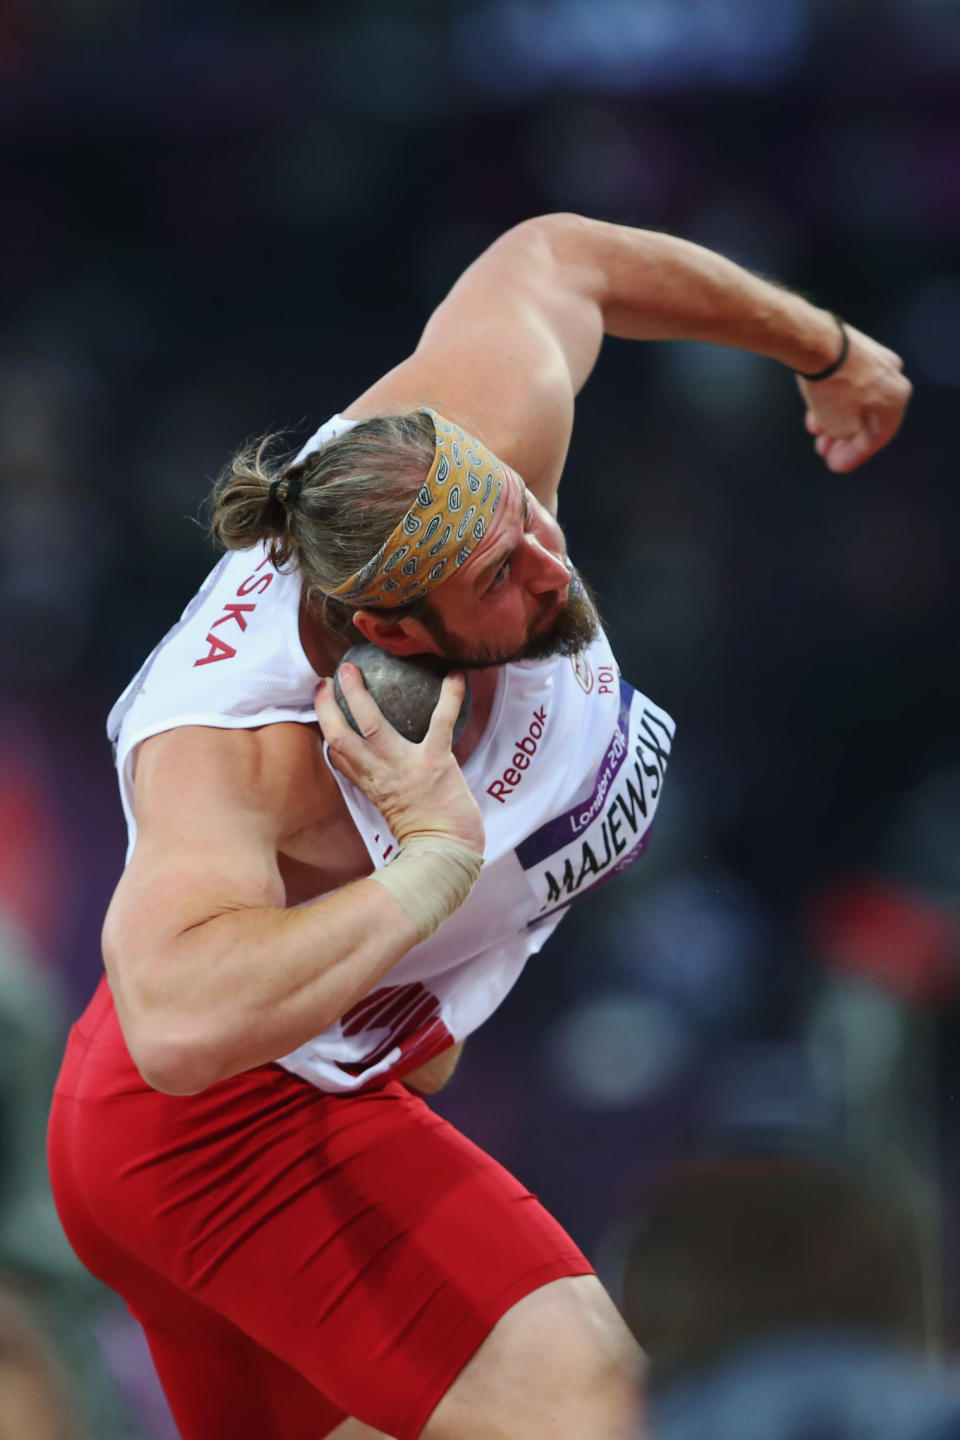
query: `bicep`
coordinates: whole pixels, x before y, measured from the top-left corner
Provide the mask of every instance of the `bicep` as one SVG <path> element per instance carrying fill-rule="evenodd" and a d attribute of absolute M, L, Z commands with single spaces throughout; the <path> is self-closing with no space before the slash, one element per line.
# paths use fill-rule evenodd
<path fill-rule="evenodd" d="M 575 397 L 594 364 L 604 331 L 596 277 L 573 257 L 573 247 L 558 244 L 562 227 L 579 223 L 576 217 L 554 216 L 523 223 L 500 238 L 466 270 L 431 317 L 413 354 L 366 392 L 344 412 L 349 418 L 359 418 L 392 408 L 428 404 L 466 426 L 520 473 L 541 502 L 552 508 L 572 429 Z"/>
<path fill-rule="evenodd" d="M 151 962 L 189 930 L 227 911 L 260 906 L 284 906 L 285 893 L 277 862 L 279 817 L 259 761 L 252 734 L 186 728 L 145 741 L 138 759 L 135 794 L 138 835 L 135 850 L 116 889 L 104 926 L 104 955 L 112 984 L 122 989 L 127 973 Z"/>

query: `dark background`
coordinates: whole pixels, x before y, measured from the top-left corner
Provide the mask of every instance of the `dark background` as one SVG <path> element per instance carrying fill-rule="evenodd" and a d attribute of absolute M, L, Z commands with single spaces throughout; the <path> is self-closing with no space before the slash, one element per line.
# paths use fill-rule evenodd
<path fill-rule="evenodd" d="M 813 454 L 791 375 L 754 356 L 687 344 L 608 344 L 582 399 L 559 511 L 577 564 L 595 584 L 623 674 L 677 718 L 678 737 L 655 842 L 641 867 L 575 909 L 500 1012 L 474 1040 L 441 1109 L 534 1188 L 616 1286 L 623 1243 L 649 1184 L 679 1159 L 719 1150 L 816 1148 L 880 1170 L 915 1196 L 928 1246 L 930 1334 L 952 1344 L 955 1211 L 953 1009 L 959 957 L 960 807 L 955 449 L 960 378 L 960 4 L 955 0 L 356 0 L 348 5 L 155 0 L 0 2 L 0 250 L 2 265 L 0 615 L 0 895 L 11 967 L 42 992 L 52 1048 L 99 975 L 98 925 L 123 859 L 124 837 L 103 723 L 109 705 L 191 595 L 215 558 L 198 519 L 211 478 L 245 437 L 284 426 L 301 439 L 410 350 L 426 317 L 464 266 L 509 224 L 557 208 L 682 234 L 808 294 L 900 352 L 917 389 L 905 429 L 885 453 L 849 477 L 830 476 Z M 112 1358 L 129 1390 L 139 1361 Z"/>

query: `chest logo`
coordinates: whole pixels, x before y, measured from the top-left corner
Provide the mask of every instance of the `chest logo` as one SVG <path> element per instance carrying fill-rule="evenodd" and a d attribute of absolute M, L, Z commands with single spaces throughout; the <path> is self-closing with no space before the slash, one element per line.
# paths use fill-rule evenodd
<path fill-rule="evenodd" d="M 531 721 L 524 736 L 513 741 L 515 748 L 510 765 L 505 769 L 500 777 L 487 786 L 487 793 L 503 805 L 515 788 L 522 782 L 525 771 L 529 768 L 532 758 L 536 755 L 547 721 L 547 708 L 544 704 L 533 711 Z"/>

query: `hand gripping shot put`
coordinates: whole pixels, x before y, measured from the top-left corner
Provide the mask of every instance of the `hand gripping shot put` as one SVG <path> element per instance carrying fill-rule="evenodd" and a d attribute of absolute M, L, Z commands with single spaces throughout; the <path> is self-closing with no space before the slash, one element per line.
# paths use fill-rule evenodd
<path fill-rule="evenodd" d="M 105 976 L 70 1036 L 50 1118 L 50 1171 L 64 1228 L 83 1263 L 122 1296 L 141 1324 L 183 1440 L 508 1440 L 635 1440 L 639 1353 L 586 1257 L 522 1184 L 433 1111 L 428 1098 L 451 1077 L 466 1040 L 500 1004 L 575 903 L 640 859 L 650 842 L 676 729 L 668 712 L 622 676 L 556 512 L 577 397 L 607 332 L 638 341 L 683 337 L 751 350 L 795 371 L 817 453 L 832 470 L 852 469 L 893 437 L 911 393 L 895 354 L 825 311 L 698 246 L 664 235 L 557 214 L 510 229 L 470 266 L 429 319 L 415 352 L 324 424 L 289 463 L 267 441 L 235 455 L 213 489 L 211 516 L 223 557 L 116 703 L 108 721 L 129 837 L 127 860 L 103 925 Z"/>
<path fill-rule="evenodd" d="M 404 657 L 394 655 L 367 641 L 362 641 L 348 648 L 341 663 L 354 665 L 359 671 L 366 689 L 375 701 L 382 716 L 403 737 L 415 743 L 423 742 L 441 693 L 442 680 L 451 667 L 440 658 L 428 655 Z M 464 697 L 452 733 L 452 741 L 456 744 L 468 722 L 471 708 L 471 693 L 467 677 Z M 338 705 L 353 729 L 361 733 L 344 695 L 338 673 L 334 677 L 334 690 Z"/>

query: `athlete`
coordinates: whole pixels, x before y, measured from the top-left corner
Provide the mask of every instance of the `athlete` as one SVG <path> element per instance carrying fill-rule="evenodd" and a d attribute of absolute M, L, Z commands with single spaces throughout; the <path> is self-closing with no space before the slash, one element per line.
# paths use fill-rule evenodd
<path fill-rule="evenodd" d="M 264 449 L 239 455 L 216 487 L 213 525 L 227 554 L 114 708 L 109 724 L 130 833 L 130 854 L 103 928 L 106 978 L 71 1035 L 50 1122 L 51 1173 L 65 1228 L 84 1263 L 123 1295 L 143 1327 L 184 1440 L 373 1440 L 623 1440 L 634 1432 L 639 1352 L 585 1258 L 525 1188 L 431 1111 L 424 1098 L 448 1080 L 466 1037 L 493 1011 L 573 901 L 639 857 L 647 844 L 675 728 L 667 713 L 621 680 L 586 586 L 574 569 L 555 510 L 577 393 L 594 365 L 604 332 L 633 339 L 688 338 L 752 350 L 799 372 L 807 425 L 829 469 L 848 471 L 886 444 L 900 424 L 910 391 L 895 354 L 823 310 L 704 249 L 668 236 L 557 214 L 514 227 L 469 267 L 431 318 L 414 353 L 323 427 L 288 466 L 271 463 Z M 453 661 L 424 742 L 406 742 L 384 719 L 353 667 L 338 670 L 359 734 L 341 716 L 330 679 L 351 639 L 361 635 L 399 656 L 430 653 Z M 452 740 L 469 667 L 474 705 L 465 733 Z"/>

